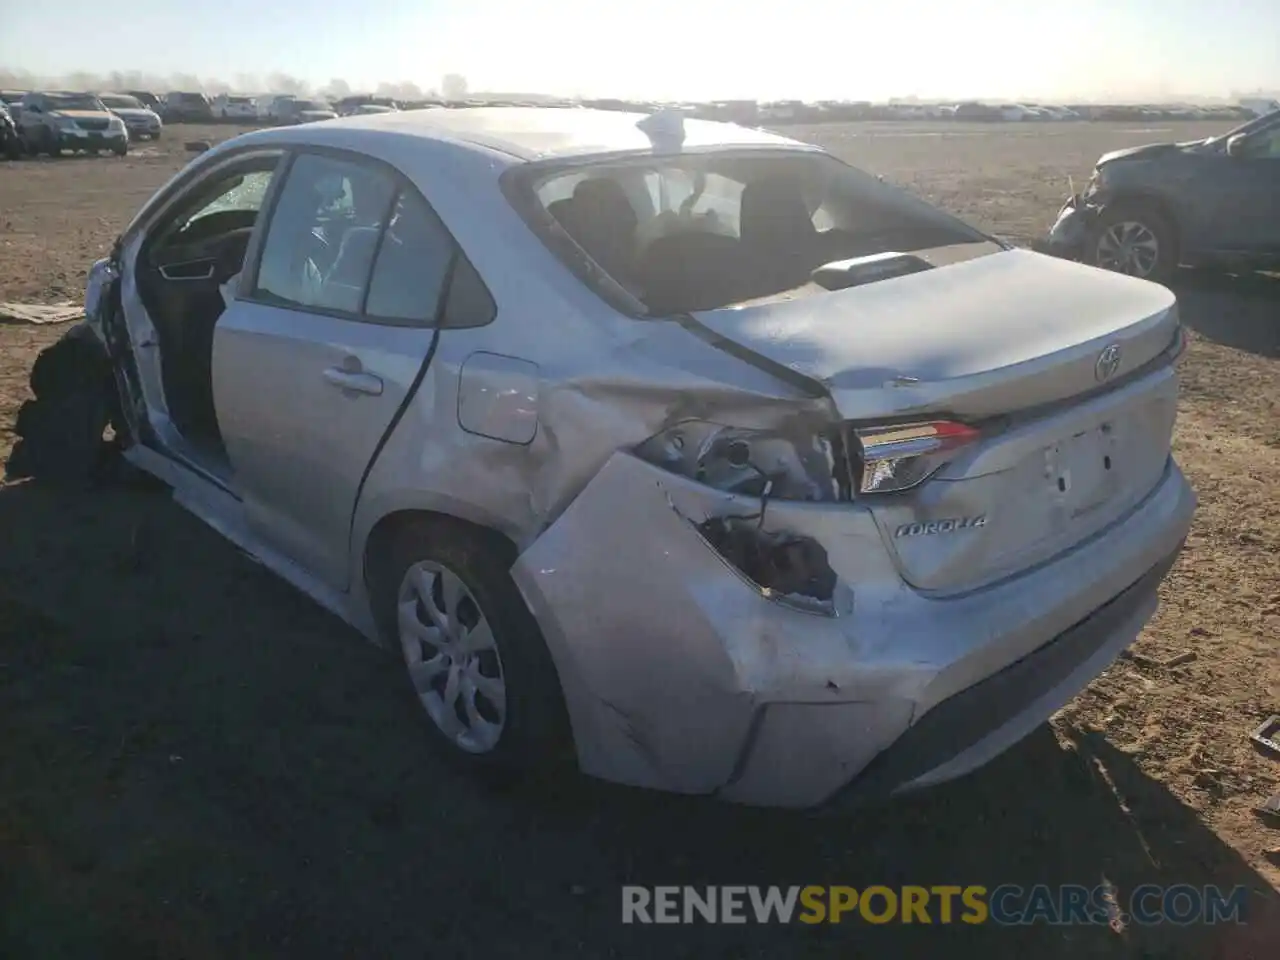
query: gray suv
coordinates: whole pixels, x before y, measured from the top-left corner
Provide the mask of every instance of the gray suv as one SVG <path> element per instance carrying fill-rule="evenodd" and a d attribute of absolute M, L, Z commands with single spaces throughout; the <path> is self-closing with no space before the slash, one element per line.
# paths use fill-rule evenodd
<path fill-rule="evenodd" d="M 1068 199 L 1040 250 L 1151 280 L 1165 281 L 1178 265 L 1223 268 L 1234 272 L 1280 268 L 1280 114 L 1279 110 L 1249 122 L 1222 135 L 1198 141 L 1147 145 L 1111 152 L 1100 158 L 1085 191 Z"/>

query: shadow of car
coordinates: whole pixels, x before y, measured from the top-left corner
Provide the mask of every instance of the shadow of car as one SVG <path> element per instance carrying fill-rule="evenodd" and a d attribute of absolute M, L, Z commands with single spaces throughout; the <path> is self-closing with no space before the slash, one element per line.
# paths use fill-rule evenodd
<path fill-rule="evenodd" d="M 954 949 L 959 925 L 871 925 L 849 916 L 841 925 L 622 925 L 621 885 L 797 884 L 888 885 L 1113 884 L 1121 901 L 1141 883 L 1248 888 L 1246 926 L 966 926 L 962 934 L 975 956 L 1075 960 L 1079 957 L 1257 958 L 1280 917 L 1277 893 L 1189 809 L 1099 734 L 1067 729 L 1061 742 L 1046 726 L 977 774 L 894 804 L 834 818 L 742 807 L 574 780 L 528 787 L 513 796 L 485 787 L 436 759 L 420 735 L 416 704 L 384 693 L 399 666 L 370 645 L 352 643 L 349 630 L 156 492 L 117 486 L 86 497 L 23 485 L 0 488 L 0 584 L 0 726 L 7 740 L 0 758 L 1 955 L 247 956 L 456 955 L 551 957 L 864 956 L 933 957 Z"/>

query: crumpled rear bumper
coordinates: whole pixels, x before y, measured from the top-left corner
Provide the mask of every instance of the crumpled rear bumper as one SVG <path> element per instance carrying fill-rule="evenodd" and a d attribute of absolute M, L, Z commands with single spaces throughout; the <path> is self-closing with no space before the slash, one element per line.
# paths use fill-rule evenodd
<path fill-rule="evenodd" d="M 707 516 L 746 512 L 760 503 L 720 494 L 620 453 L 615 455 L 559 519 L 520 556 L 512 573 L 542 629 L 561 677 L 581 768 L 589 774 L 617 782 L 767 805 L 811 807 L 829 799 L 867 772 L 870 792 L 890 792 L 957 777 L 1009 747 L 1069 700 L 1133 640 L 1156 606 L 1155 586 L 1186 537 L 1195 497 L 1174 463 L 1146 499 L 1107 532 L 1013 581 L 946 599 L 929 599 L 906 586 L 894 568 L 869 513 L 851 504 L 769 503 L 767 527 L 818 539 L 839 579 L 829 615 L 797 609 L 763 593 L 719 555 L 693 526 Z M 1021 670 L 1019 682 L 997 680 L 1005 670 Z M 996 683 L 1007 695 L 993 697 L 983 682 Z"/>
<path fill-rule="evenodd" d="M 950 780 L 982 765 L 1032 731 L 1077 694 L 1131 642 L 1157 608 L 1157 587 L 1178 558 L 1175 550 L 1140 579 L 1087 618 L 1012 665 L 933 707 L 834 798 L 836 806 L 842 800 L 873 799 Z"/>

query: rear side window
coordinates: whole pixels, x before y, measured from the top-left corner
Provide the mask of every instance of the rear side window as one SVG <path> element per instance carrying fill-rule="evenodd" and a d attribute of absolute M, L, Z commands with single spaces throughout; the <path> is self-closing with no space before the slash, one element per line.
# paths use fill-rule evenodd
<path fill-rule="evenodd" d="M 266 304 L 345 316 L 355 320 L 399 326 L 431 326 L 436 320 L 446 289 L 449 301 L 441 325 L 459 327 L 484 325 L 492 320 L 496 309 L 487 288 L 425 198 L 383 167 L 353 159 L 316 154 L 300 154 L 290 168 L 267 229 L 252 297 Z"/>
<path fill-rule="evenodd" d="M 433 321 L 453 256 L 454 245 L 451 237 L 424 200 L 414 191 L 406 190 L 400 194 L 389 226 L 382 240 L 372 274 L 365 313 L 374 318 L 425 323 Z"/>

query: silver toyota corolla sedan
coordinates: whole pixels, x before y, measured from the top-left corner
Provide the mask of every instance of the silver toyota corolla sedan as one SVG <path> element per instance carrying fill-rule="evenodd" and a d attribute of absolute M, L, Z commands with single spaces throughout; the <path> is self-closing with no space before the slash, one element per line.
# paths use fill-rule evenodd
<path fill-rule="evenodd" d="M 129 462 L 169 483 L 178 502 L 372 639 L 398 650 L 441 749 L 478 770 L 525 773 L 572 758 L 585 773 L 617 782 L 765 805 L 810 806 L 854 796 L 884 796 L 956 777 L 992 759 L 1066 703 L 1131 643 L 1156 608 L 1157 586 L 1181 549 L 1195 498 L 1170 454 L 1182 336 L 1173 295 L 1155 284 L 1013 248 L 808 144 L 732 125 L 592 110 L 494 108 L 404 112 L 247 133 L 200 155 L 150 200 L 88 280 L 86 343 L 113 371 L 113 416 Z M 30 428 L 31 460 L 39 461 L 40 429 Z"/>

